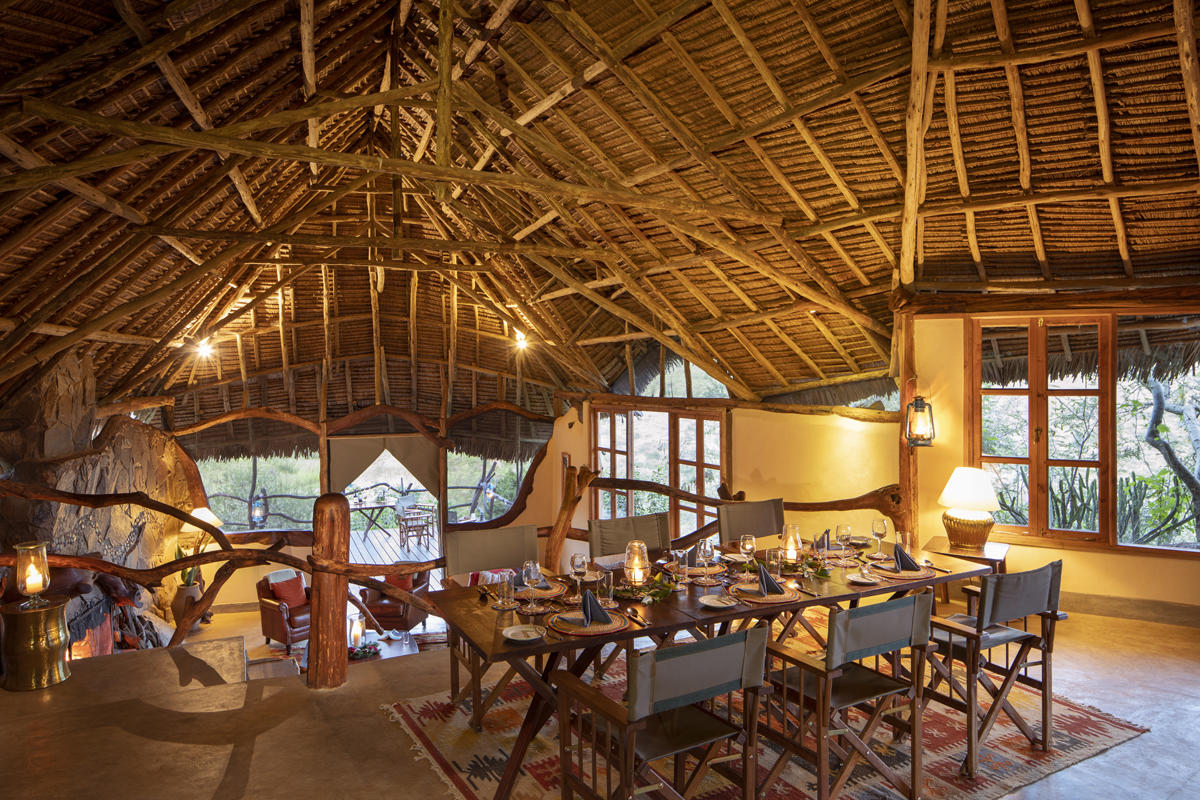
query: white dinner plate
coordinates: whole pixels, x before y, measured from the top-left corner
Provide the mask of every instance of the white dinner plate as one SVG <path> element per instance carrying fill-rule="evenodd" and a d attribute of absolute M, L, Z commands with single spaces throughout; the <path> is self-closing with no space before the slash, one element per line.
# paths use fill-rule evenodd
<path fill-rule="evenodd" d="M 697 599 L 700 604 L 710 608 L 719 609 L 723 609 L 731 607 L 739 603 L 736 599 L 727 595 L 702 595 Z"/>
<path fill-rule="evenodd" d="M 875 585 L 881 583 L 883 579 L 873 576 L 865 576 L 860 573 L 855 573 L 847 576 L 846 581 L 853 584 L 868 585 Z"/>
<path fill-rule="evenodd" d="M 513 641 L 524 642 L 534 641 L 543 637 L 546 633 L 546 628 L 538 625 L 524 624 L 506 627 L 502 632 L 505 638 Z"/>

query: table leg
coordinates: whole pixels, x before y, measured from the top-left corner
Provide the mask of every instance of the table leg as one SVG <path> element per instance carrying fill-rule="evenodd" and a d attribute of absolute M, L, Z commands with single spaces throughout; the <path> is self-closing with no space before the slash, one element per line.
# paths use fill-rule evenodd
<path fill-rule="evenodd" d="M 555 703 L 544 694 L 544 688 L 549 688 L 549 674 L 557 668 L 562 656 L 562 652 L 552 652 L 540 676 L 542 687 L 535 686 L 535 691 L 528 710 L 510 754 L 509 759 L 494 796 L 495 800 L 504 800 L 510 796 L 521 768 L 528 747 L 537 733 L 546 723 L 555 710 Z M 570 672 L 577 676 L 582 674 L 601 650 L 600 645 L 583 649 L 569 668 Z M 509 661 L 517 668 L 515 661 Z M 526 673 L 518 667 L 518 672 Z M 554 694 L 551 687 L 550 694 Z M 527 666 L 523 659 L 522 664 Z"/>

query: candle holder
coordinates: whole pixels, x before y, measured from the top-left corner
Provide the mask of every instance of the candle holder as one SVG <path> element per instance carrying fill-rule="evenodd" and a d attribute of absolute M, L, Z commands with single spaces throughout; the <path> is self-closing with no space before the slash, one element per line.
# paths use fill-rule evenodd
<path fill-rule="evenodd" d="M 34 609 L 47 606 L 49 602 L 40 596 L 48 587 L 49 579 L 46 544 L 42 542 L 24 542 L 16 545 L 17 555 L 17 562 L 16 566 L 18 591 L 30 599 L 21 604 L 21 609 Z"/>
<path fill-rule="evenodd" d="M 650 576 L 650 563 L 645 542 L 641 540 L 631 540 L 626 546 L 624 570 L 626 583 L 631 586 L 642 586 L 647 582 Z"/>
<path fill-rule="evenodd" d="M 796 572 L 802 564 L 804 547 L 801 537 L 801 526 L 796 524 L 787 524 L 780 549 L 783 569 L 788 572 Z"/>

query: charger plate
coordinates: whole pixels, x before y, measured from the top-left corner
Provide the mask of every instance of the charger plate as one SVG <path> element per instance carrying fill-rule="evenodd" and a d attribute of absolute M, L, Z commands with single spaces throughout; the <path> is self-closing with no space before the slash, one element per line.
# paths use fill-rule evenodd
<path fill-rule="evenodd" d="M 748 603 L 759 604 L 775 604 L 793 602 L 801 597 L 799 591 L 790 587 L 783 586 L 784 594 L 763 595 L 759 593 L 758 581 L 752 581 L 735 584 L 729 587 L 729 593 L 736 598 Z"/>
<path fill-rule="evenodd" d="M 546 620 L 546 624 L 558 632 L 574 636 L 603 636 L 624 630 L 632 624 L 624 614 L 614 611 L 607 611 L 612 621 L 606 624 L 596 623 L 585 627 L 582 623 L 582 612 L 576 611 L 555 613 Z"/>
<path fill-rule="evenodd" d="M 887 562 L 874 562 L 869 565 L 870 573 L 885 579 L 895 581 L 903 581 L 928 578 L 935 576 L 935 571 L 927 567 L 923 567 L 918 571 L 906 570 L 897 573 L 881 565 Z"/>
<path fill-rule="evenodd" d="M 550 587 L 545 589 L 537 588 L 533 588 L 533 595 L 537 600 L 554 598 L 566 593 L 568 587 L 563 583 L 555 579 L 547 579 Z M 520 600 L 524 600 L 529 596 L 527 588 L 523 586 L 514 590 L 514 597 Z"/>
<path fill-rule="evenodd" d="M 720 564 L 706 566 L 691 566 L 687 567 L 687 575 L 690 577 L 695 576 L 718 575 L 726 572 L 726 567 Z M 678 569 L 667 565 L 666 570 L 670 572 L 678 572 Z"/>

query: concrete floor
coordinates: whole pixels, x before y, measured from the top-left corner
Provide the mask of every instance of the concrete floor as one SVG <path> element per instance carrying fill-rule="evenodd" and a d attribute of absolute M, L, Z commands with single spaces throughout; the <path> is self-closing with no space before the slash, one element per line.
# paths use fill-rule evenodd
<path fill-rule="evenodd" d="M 296 677 L 239 682 L 238 639 L 210 639 L 207 633 L 181 653 L 160 651 L 95 659 L 78 664 L 71 681 L 36 693 L 0 693 L 0 786 L 18 788 L 14 796 L 47 797 L 199 798 L 260 800 L 310 798 L 448 797 L 446 790 L 427 764 L 414 759 L 407 738 L 378 707 L 388 701 L 447 690 L 447 655 L 443 650 L 351 666 L 347 685 L 331 691 L 310 692 Z M 1089 798 L 1189 798 L 1200 796 L 1200 726 L 1200 630 L 1074 614 L 1060 629 L 1055 672 L 1058 693 L 1150 728 L 1151 732 L 1034 784 L 1012 796 L 1039 800 Z M 218 620 L 216 631 L 242 624 L 236 620 Z"/>

